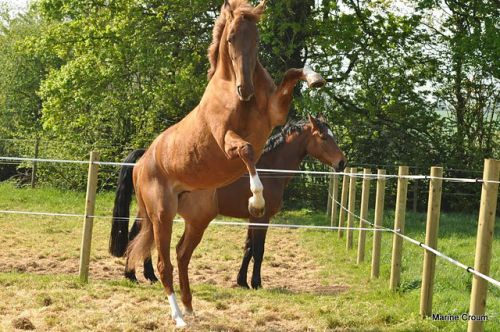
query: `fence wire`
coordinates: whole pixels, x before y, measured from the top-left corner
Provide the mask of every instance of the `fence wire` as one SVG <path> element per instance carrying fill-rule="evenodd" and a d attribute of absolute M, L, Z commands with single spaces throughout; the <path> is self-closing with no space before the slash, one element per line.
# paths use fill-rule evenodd
<path fill-rule="evenodd" d="M 424 179 L 422 180 L 440 179 L 444 181 L 468 183 L 489 183 L 500 184 L 500 181 L 485 180 L 478 178 L 467 178 L 445 177 L 435 177 L 427 175 L 395 175 L 387 174 L 383 175 L 375 174 L 353 173 L 330 171 L 309 171 L 297 170 L 275 169 L 264 169 L 258 168 L 257 171 L 265 173 L 298 174 L 329 176 L 337 175 L 340 176 L 348 176 L 358 178 L 371 178 L 373 179 L 380 178 L 418 180 Z M 0 160 L 9 161 L 40 162 L 61 163 L 84 164 L 89 164 L 90 161 L 52 159 L 17 157 L 0 157 Z M 135 167 L 135 163 L 109 162 L 103 161 L 96 161 L 92 164 L 102 165 Z"/>
<path fill-rule="evenodd" d="M 412 243 L 425 249 L 455 265 L 465 270 L 470 273 L 475 275 L 489 282 L 500 289 L 500 281 L 492 278 L 476 270 L 472 267 L 466 265 L 456 260 L 433 248 L 426 245 L 426 244 L 412 238 L 401 233 L 400 229 L 392 229 L 381 226 L 378 226 L 371 222 L 361 217 L 354 213 L 344 206 L 330 195 L 329 195 L 332 200 L 343 210 L 352 215 L 359 220 L 372 226 L 373 227 L 392 233 L 402 238 L 407 241 Z"/>

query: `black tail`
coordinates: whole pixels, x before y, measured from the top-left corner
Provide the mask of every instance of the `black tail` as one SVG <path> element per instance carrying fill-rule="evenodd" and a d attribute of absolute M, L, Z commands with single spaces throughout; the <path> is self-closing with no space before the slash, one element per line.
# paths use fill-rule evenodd
<path fill-rule="evenodd" d="M 109 247 L 109 251 L 113 256 L 120 257 L 124 256 L 128 243 L 128 232 L 129 210 L 133 192 L 133 167 L 129 166 L 122 166 L 118 180 L 113 212 L 113 216 Z M 124 163 L 134 163 L 145 153 L 145 149 L 139 149 L 131 152 L 124 161 Z"/>

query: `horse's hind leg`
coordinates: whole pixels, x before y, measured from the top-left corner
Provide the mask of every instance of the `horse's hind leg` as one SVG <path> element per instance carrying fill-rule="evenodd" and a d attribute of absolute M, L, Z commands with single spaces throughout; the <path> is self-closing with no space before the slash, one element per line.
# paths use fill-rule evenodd
<path fill-rule="evenodd" d="M 147 215 L 151 221 L 154 236 L 154 240 L 158 254 L 158 262 L 157 266 L 160 279 L 165 289 L 171 309 L 171 314 L 176 323 L 177 328 L 186 326 L 185 322 L 176 300 L 173 284 L 173 267 L 170 258 L 170 249 L 173 219 L 177 210 L 178 202 L 178 195 L 172 191 L 168 184 L 151 181 L 153 182 L 143 183 L 141 185 L 143 189 L 137 197 L 141 199 L 147 211 Z M 149 252 L 143 251 L 142 260 L 150 255 L 150 247 Z"/>
<path fill-rule="evenodd" d="M 185 230 L 177 246 L 177 258 L 179 273 L 179 278 L 181 293 L 181 299 L 185 307 L 186 313 L 193 314 L 192 301 L 192 296 L 189 283 L 188 268 L 193 252 L 200 242 L 203 236 L 205 230 L 210 222 L 217 214 L 217 199 L 215 190 L 207 190 L 188 193 L 182 196 L 179 203 L 179 212 L 185 220 Z"/>
<path fill-rule="evenodd" d="M 194 250 L 198 245 L 202 239 L 205 228 L 204 227 L 198 228 L 192 227 L 188 223 L 192 221 L 186 220 L 186 226 L 184 233 L 177 246 L 177 258 L 179 273 L 179 279 L 181 294 L 181 299 L 187 314 L 193 314 L 192 301 L 192 297 L 188 274 L 188 266 Z M 206 225 L 211 221 L 207 220 Z"/>
<path fill-rule="evenodd" d="M 184 327 L 186 324 L 183 318 L 182 313 L 177 303 L 174 291 L 173 282 L 173 267 L 170 258 L 170 246 L 171 242 L 173 218 L 174 216 L 171 211 L 175 211 L 177 209 L 169 209 L 166 211 L 158 211 L 157 218 L 153 223 L 155 241 L 158 253 L 158 262 L 157 266 L 160 279 L 167 293 L 169 304 L 170 304 L 172 317 L 175 321 L 177 327 Z M 173 207 L 173 203 L 172 205 L 169 207 Z"/>

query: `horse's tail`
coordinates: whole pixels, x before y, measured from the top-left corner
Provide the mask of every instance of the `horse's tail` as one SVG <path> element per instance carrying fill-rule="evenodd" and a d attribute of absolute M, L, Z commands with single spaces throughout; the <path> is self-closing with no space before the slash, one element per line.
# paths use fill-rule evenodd
<path fill-rule="evenodd" d="M 133 186 L 133 167 L 129 166 L 122 166 L 120 172 L 118 180 L 113 211 L 113 215 L 110 239 L 109 244 L 109 251 L 113 256 L 122 257 L 125 253 L 126 248 L 128 244 L 128 233 L 129 211 L 130 206 L 134 189 Z M 124 161 L 124 163 L 134 163 L 145 153 L 145 149 L 139 149 L 131 152 Z"/>
<path fill-rule="evenodd" d="M 134 270 L 137 263 L 142 262 L 151 257 L 151 250 L 153 249 L 154 241 L 153 226 L 148 218 L 146 213 L 139 214 L 140 220 L 140 226 L 139 233 L 131 241 L 128 247 L 126 252 L 127 260 L 126 267 L 126 271 Z M 136 222 L 135 227 L 137 224 L 137 220 Z M 154 277 L 154 271 L 153 274 Z"/>

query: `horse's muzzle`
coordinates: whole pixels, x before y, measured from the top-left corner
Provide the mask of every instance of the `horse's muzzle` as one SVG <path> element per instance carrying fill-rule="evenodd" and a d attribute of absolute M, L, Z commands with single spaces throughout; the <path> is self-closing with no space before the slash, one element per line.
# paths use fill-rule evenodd
<path fill-rule="evenodd" d="M 245 89 L 241 86 L 243 85 L 238 85 L 237 88 L 237 93 L 241 101 L 248 101 L 253 97 L 254 93 L 253 89 Z"/>
<path fill-rule="evenodd" d="M 341 172 L 345 169 L 346 163 L 344 160 L 341 160 L 338 165 L 337 170 L 337 171 Z"/>

